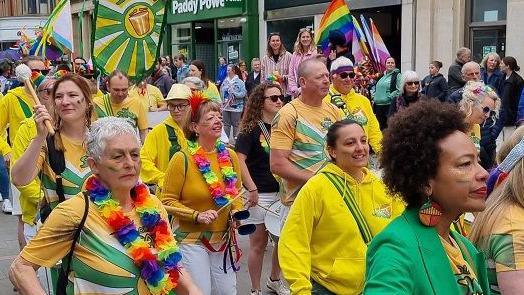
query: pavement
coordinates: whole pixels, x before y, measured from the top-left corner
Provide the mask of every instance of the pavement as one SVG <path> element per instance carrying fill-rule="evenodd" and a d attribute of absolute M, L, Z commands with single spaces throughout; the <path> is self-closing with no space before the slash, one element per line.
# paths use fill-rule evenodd
<path fill-rule="evenodd" d="M 19 252 L 19 248 L 17 238 L 17 217 L 1 213 L 0 214 L 0 244 L 0 295 L 14 295 L 19 293 L 13 291 L 13 287 L 8 277 L 9 266 Z M 250 281 L 248 272 L 247 261 L 249 250 L 249 239 L 245 236 L 239 236 L 239 242 L 243 252 L 243 256 L 241 259 L 241 265 L 240 270 L 237 274 L 237 295 L 243 295 L 250 294 Z M 266 250 L 261 281 L 262 289 L 264 294 L 271 294 L 266 288 L 265 283 L 269 274 L 272 249 L 272 244 L 268 242 L 268 246 Z"/>

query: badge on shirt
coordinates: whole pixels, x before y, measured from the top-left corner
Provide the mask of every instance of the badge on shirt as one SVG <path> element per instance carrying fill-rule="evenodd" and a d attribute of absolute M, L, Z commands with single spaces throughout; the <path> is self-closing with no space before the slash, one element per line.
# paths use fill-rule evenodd
<path fill-rule="evenodd" d="M 373 216 L 383 218 L 390 219 L 392 215 L 391 205 L 387 204 L 379 208 L 374 210 L 373 214 L 372 214 Z"/>

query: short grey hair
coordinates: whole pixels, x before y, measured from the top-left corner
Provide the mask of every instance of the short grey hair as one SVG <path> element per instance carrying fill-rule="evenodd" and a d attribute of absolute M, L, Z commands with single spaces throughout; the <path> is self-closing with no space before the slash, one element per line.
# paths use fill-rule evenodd
<path fill-rule="evenodd" d="M 462 67 L 461 72 L 464 76 L 468 70 L 471 69 L 478 69 L 480 72 L 480 65 L 477 63 L 473 61 L 472 61 L 465 63 Z"/>
<path fill-rule="evenodd" d="M 96 161 L 100 160 L 102 155 L 105 150 L 106 146 L 108 140 L 117 136 L 128 134 L 133 136 L 133 137 L 140 146 L 140 140 L 136 130 L 130 122 L 124 118 L 112 117 L 103 117 L 92 123 L 86 137 L 87 155 Z"/>
<path fill-rule="evenodd" d="M 196 86 L 198 91 L 203 91 L 205 87 L 204 84 L 203 80 L 197 77 L 193 77 L 189 76 L 189 77 L 184 78 L 181 83 L 187 86 L 187 83 L 190 83 Z"/>
<path fill-rule="evenodd" d="M 415 71 L 408 70 L 403 73 L 402 74 L 402 86 L 400 90 L 400 94 L 404 94 L 404 89 L 407 82 L 411 82 L 418 81 L 420 82 L 420 79 L 418 75 Z M 419 90 L 420 88 L 420 84 L 419 85 Z"/>
<path fill-rule="evenodd" d="M 467 54 L 471 54 L 471 50 L 469 48 L 465 47 L 462 47 L 458 49 L 456 53 L 456 57 L 458 58 L 467 53 Z"/>

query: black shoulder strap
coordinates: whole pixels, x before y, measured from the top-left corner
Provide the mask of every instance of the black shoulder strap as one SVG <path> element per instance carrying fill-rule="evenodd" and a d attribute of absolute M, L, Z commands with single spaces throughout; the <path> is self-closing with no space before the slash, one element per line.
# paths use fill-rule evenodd
<path fill-rule="evenodd" d="M 65 293 L 68 281 L 68 276 L 70 272 L 71 268 L 71 263 L 75 248 L 81 232 L 85 224 L 87 217 L 89 209 L 89 194 L 84 190 L 83 195 L 85 202 L 85 207 L 83 215 L 81 220 L 74 234 L 70 250 L 66 257 L 66 262 L 65 271 L 64 273 L 64 268 L 62 265 L 57 283 L 57 295 L 67 294 Z"/>
<path fill-rule="evenodd" d="M 49 135 L 46 139 L 48 153 L 48 158 L 49 164 L 56 176 L 55 181 L 56 179 L 56 194 L 57 192 L 59 202 L 63 202 L 65 199 L 61 175 L 65 170 L 65 157 L 63 151 L 58 151 L 55 146 L 54 135 Z"/>
<path fill-rule="evenodd" d="M 391 77 L 390 86 L 390 93 L 394 92 L 396 89 L 396 85 L 399 73 L 400 72 L 393 72 Z"/>
<path fill-rule="evenodd" d="M 169 154 L 169 159 L 171 159 L 174 154 L 181 149 L 181 147 L 178 141 L 178 137 L 177 137 L 175 129 L 171 126 L 167 124 L 164 124 L 166 128 L 168 135 L 168 139 L 170 143 Z"/>

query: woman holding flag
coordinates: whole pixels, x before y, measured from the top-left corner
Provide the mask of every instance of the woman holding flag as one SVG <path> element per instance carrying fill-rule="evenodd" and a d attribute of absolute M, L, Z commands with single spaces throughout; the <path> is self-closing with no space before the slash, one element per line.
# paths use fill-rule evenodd
<path fill-rule="evenodd" d="M 211 101 L 200 92 L 196 92 L 190 97 L 191 113 L 189 122 L 185 127 L 186 137 L 189 141 L 187 151 L 179 151 L 172 158 L 167 169 L 161 200 L 169 214 L 173 214 L 178 224 L 175 233 L 183 258 L 182 262 L 204 294 L 236 295 L 236 265 L 240 257 L 240 250 L 236 243 L 236 237 L 228 215 L 242 208 L 242 203 L 238 195 L 241 187 L 240 172 L 237 155 L 219 140 L 223 125 L 220 104 Z"/>

